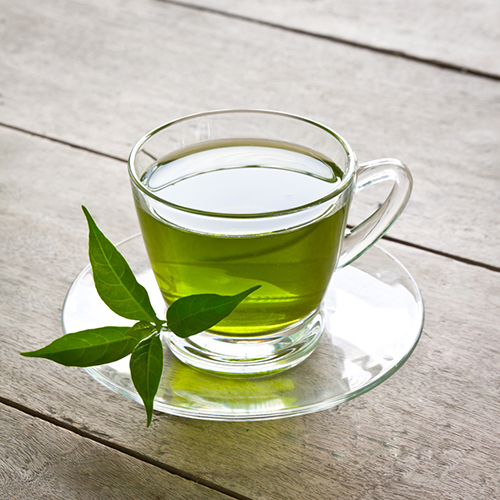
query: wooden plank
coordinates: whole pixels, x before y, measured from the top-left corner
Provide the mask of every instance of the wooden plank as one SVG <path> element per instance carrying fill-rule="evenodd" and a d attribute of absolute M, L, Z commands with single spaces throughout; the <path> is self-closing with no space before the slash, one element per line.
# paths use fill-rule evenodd
<path fill-rule="evenodd" d="M 230 500 L 229 496 L 170 473 L 157 467 L 95 442 L 4 405 L 0 405 L 0 498 L 20 500 L 52 500 L 83 499 L 87 500 L 116 499 L 122 500 L 131 499 L 197 499 Z"/>
<path fill-rule="evenodd" d="M 425 0 L 418 2 L 407 2 L 403 0 L 373 0 L 369 2 L 347 2 L 339 0 L 317 0 L 313 2 L 302 0 L 282 0 L 278 2 L 259 0 L 248 2 L 234 2 L 230 0 L 190 0 L 179 4 L 194 5 L 286 27 L 310 32 L 376 48 L 486 73 L 500 77 L 500 62 L 496 56 L 500 46 L 500 30 L 498 24 L 500 17 L 500 4 L 494 0 L 466 0 L 460 2 L 460 8 L 452 8 L 448 0 Z"/>
<path fill-rule="evenodd" d="M 149 2 L 140 9 L 130 0 L 76 3 L 53 0 L 7 2 L 0 0 L 6 21 L 0 41 L 4 58 L 0 81 L 3 97 L 0 121 L 85 147 L 126 158 L 134 142 L 152 127 L 181 115 L 210 108 L 249 107 L 278 109 L 312 117 L 340 131 L 357 151 L 360 161 L 389 156 L 398 157 L 411 166 L 415 179 L 414 194 L 405 214 L 391 230 L 391 236 L 428 248 L 499 266 L 500 233 L 492 230 L 499 219 L 491 208 L 496 202 L 500 182 L 496 167 L 500 153 L 500 85 L 494 81 L 430 67 L 421 64 L 159 2 Z M 369 195 L 362 204 L 366 212 L 378 205 Z"/>
<path fill-rule="evenodd" d="M 499 360 L 500 338 L 498 325 L 500 274 L 399 245 L 385 243 L 386 247 L 405 263 L 420 285 L 428 308 L 424 335 L 414 354 L 402 369 L 381 386 L 358 399 L 334 409 L 302 417 L 268 422 L 238 423 L 195 421 L 156 413 L 150 430 L 145 428 L 143 408 L 102 387 L 80 369 L 63 367 L 44 360 L 22 359 L 17 352 L 43 346 L 61 333 L 60 311 L 68 286 L 86 262 L 86 227 L 78 205 L 85 202 L 105 232 L 115 241 L 134 233 L 137 227 L 122 163 L 15 132 L 3 132 L 4 157 L 0 203 L 0 318 L 2 345 L 0 352 L 0 396 L 91 434 L 245 496 L 257 499 L 292 499 L 357 498 L 393 500 L 492 499 L 500 490 L 497 466 L 500 459 L 500 436 L 493 430 L 500 407 L 497 369 Z"/>

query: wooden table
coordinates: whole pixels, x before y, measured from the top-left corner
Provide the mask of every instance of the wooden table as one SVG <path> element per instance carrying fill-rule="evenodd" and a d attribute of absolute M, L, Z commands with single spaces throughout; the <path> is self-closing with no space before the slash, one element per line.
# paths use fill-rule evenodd
<path fill-rule="evenodd" d="M 500 126 L 500 4 L 492 0 L 464 0 L 459 6 L 445 0 L 348 2 L 295 0 L 239 2 L 224 0 L 192 0 L 188 3 L 164 0 L 0 1 L 0 130 L 1 152 L 0 203 L 0 499 L 231 499 L 491 499 L 500 497 L 500 438 L 498 428 L 500 404 L 499 258 Z M 18 352 L 41 347 L 61 334 L 60 311 L 69 286 L 86 263 L 87 230 L 79 205 L 87 205 L 109 237 L 116 242 L 138 231 L 124 160 L 135 141 L 151 128 L 176 117 L 203 110 L 234 107 L 271 108 L 307 116 L 341 131 L 364 161 L 393 155 L 410 165 L 416 183 L 407 211 L 380 244 L 404 263 L 421 287 L 426 306 L 426 323 L 420 344 L 404 367 L 378 388 L 337 408 L 291 419 L 248 423 L 198 421 L 155 413 L 151 428 L 146 429 L 142 407 L 102 387 L 80 369 L 20 357 Z M 368 213 L 377 203 L 368 196 L 358 203 L 356 214 Z"/>

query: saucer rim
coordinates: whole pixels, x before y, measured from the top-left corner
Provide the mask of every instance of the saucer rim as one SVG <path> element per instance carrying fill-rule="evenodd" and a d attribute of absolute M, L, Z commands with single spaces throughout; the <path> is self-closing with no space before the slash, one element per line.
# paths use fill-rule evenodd
<path fill-rule="evenodd" d="M 397 268 L 404 274 L 411 284 L 413 289 L 411 291 L 415 297 L 417 306 L 416 317 L 421 318 L 418 331 L 409 350 L 390 367 L 378 376 L 354 390 L 336 397 L 299 406 L 295 406 L 268 412 L 255 412 L 233 411 L 226 413 L 221 412 L 216 415 L 214 411 L 170 405 L 155 398 L 154 406 L 155 410 L 166 414 L 200 420 L 221 421 L 260 421 L 280 419 L 309 414 L 333 408 L 341 404 L 361 396 L 383 383 L 403 366 L 413 353 L 422 335 L 425 319 L 425 309 L 421 292 L 414 278 L 400 261 L 389 252 L 376 244 L 362 254 L 361 258 L 377 251 L 382 253 L 392 261 Z M 117 384 L 98 371 L 107 365 L 100 365 L 91 367 L 83 368 L 90 376 L 110 390 L 142 405 L 144 404 L 137 393 Z M 74 290 L 78 285 L 80 280 L 92 270 L 89 262 L 82 270 L 73 281 L 64 300 L 61 317 L 63 333 L 68 334 L 65 325 L 65 316 L 66 306 Z M 137 233 L 119 242 L 117 248 L 141 237 L 141 233 Z M 349 266 L 357 267 L 355 259 Z M 168 349 L 165 342 L 163 348 Z M 251 380 L 259 379 L 255 377 Z"/>

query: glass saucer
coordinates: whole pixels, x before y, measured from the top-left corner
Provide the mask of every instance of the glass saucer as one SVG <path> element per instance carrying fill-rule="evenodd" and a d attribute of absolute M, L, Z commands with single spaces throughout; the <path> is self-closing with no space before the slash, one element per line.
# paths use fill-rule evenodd
<path fill-rule="evenodd" d="M 233 421 L 265 420 L 305 414 L 333 407 L 361 395 L 380 384 L 399 369 L 410 356 L 418 341 L 423 327 L 424 309 L 420 291 L 408 271 L 390 254 L 375 245 L 352 264 L 335 272 L 324 300 L 326 330 L 313 354 L 298 366 L 274 375 L 249 378 L 237 378 L 214 375 L 191 368 L 177 360 L 165 345 L 164 371 L 154 406 L 156 410 L 179 416 L 201 419 Z M 98 296 L 94 286 L 91 269 L 89 264 L 75 280 L 69 291 L 64 304 L 62 316 L 63 329 L 65 333 L 111 325 L 125 326 L 133 323 L 112 313 Z M 130 264 L 138 279 L 148 290 L 152 303 L 160 318 L 165 316 L 165 305 L 151 269 L 140 235 L 135 235 L 117 246 Z M 130 378 L 127 357 L 117 362 L 85 369 L 91 376 L 115 392 L 141 403 Z"/>

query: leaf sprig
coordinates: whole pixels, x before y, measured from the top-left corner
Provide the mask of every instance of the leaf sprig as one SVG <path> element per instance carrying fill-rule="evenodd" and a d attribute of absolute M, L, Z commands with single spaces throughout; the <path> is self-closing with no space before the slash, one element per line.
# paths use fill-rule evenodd
<path fill-rule="evenodd" d="M 86 207 L 82 206 L 89 228 L 89 259 L 91 264 L 95 286 L 101 300 L 117 315 L 137 322 L 131 327 L 110 326 L 80 331 L 64 335 L 43 348 L 33 351 L 19 353 L 23 356 L 48 359 L 66 366 L 87 367 L 110 363 L 130 355 L 130 371 L 133 384 L 144 404 L 147 416 L 147 427 L 151 424 L 155 396 L 158 390 L 163 370 L 163 348 L 160 335 L 163 328 L 168 328 L 177 336 L 186 338 L 211 328 L 227 316 L 249 295 L 261 286 L 256 286 L 232 296 L 209 294 L 192 295 L 179 299 L 168 307 L 166 320 L 159 319 L 152 306 L 146 289 L 139 284 L 128 263 L 118 250 L 99 229 Z"/>

